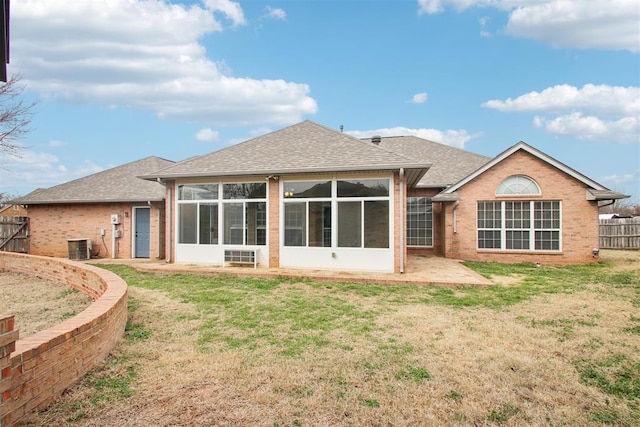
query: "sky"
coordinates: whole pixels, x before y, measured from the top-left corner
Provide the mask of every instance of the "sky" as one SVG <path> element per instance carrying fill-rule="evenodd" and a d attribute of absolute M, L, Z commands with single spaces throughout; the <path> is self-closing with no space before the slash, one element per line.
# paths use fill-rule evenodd
<path fill-rule="evenodd" d="M 632 196 L 630 203 L 640 204 L 640 4 L 637 0 L 255 0 L 22 0 L 11 2 L 11 59 L 7 73 L 20 76 L 25 103 L 35 102 L 29 130 L 19 142 L 23 147 L 18 156 L 0 152 L 0 192 L 18 196 L 150 156 L 177 161 L 211 152 L 307 119 L 357 137 L 412 135 L 493 157 L 522 140 L 609 188 Z"/>

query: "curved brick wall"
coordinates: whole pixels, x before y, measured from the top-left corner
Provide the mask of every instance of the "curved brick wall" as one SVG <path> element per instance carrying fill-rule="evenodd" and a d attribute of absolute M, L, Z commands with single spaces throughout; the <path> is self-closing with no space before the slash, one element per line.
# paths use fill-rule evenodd
<path fill-rule="evenodd" d="M 13 328 L 13 316 L 0 316 L 0 426 L 4 427 L 15 424 L 26 414 L 33 410 L 46 408 L 68 388 L 74 384 L 93 368 L 104 360 L 123 334 L 127 319 L 127 285 L 121 278 L 110 272 L 92 266 L 69 260 L 0 252 L 0 270 L 22 273 L 71 286 L 91 296 L 95 301 L 81 313 L 57 325 L 26 338 L 15 341 L 17 335 Z"/>

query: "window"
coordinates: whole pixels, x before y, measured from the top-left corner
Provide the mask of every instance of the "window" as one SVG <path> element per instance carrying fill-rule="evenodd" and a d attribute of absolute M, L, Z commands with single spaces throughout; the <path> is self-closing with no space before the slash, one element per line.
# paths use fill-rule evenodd
<path fill-rule="evenodd" d="M 284 205 L 285 227 L 285 232 L 284 236 L 285 242 L 285 246 L 306 246 L 307 242 L 306 223 L 306 203 L 302 202 L 298 202 L 296 203 L 288 203 Z"/>
<path fill-rule="evenodd" d="M 389 248 L 390 208 L 389 194 L 390 180 L 386 178 L 370 178 L 354 180 L 297 181 L 283 181 L 284 227 L 284 246 L 319 247 L 331 247 L 334 233 L 338 247 L 371 248 Z M 336 224 L 332 226 L 332 215 L 335 215 Z"/>
<path fill-rule="evenodd" d="M 560 251 L 561 201 L 482 201 L 477 204 L 477 244 L 479 249 L 554 251 Z"/>
<path fill-rule="evenodd" d="M 541 193 L 540 189 L 536 182 L 527 176 L 519 175 L 514 175 L 505 179 L 497 188 L 496 195 L 540 195 Z"/>
<path fill-rule="evenodd" d="M 266 183 L 226 183 L 222 185 L 223 191 L 223 200 L 224 244 L 245 245 L 266 245 Z M 260 202 L 254 199 L 265 199 Z"/>
<path fill-rule="evenodd" d="M 499 249 L 501 246 L 501 237 L 502 219 L 501 202 L 479 202 L 478 205 L 477 218 L 478 240 L 478 249 Z"/>
<path fill-rule="evenodd" d="M 223 184 L 223 199 L 266 199 L 266 183 L 231 183 L 229 184 Z"/>
<path fill-rule="evenodd" d="M 332 181 L 290 181 L 283 184 L 284 207 L 284 246 L 331 247 L 331 203 Z"/>
<path fill-rule="evenodd" d="M 389 179 L 364 179 L 362 180 L 341 180 L 337 181 L 337 193 L 338 197 L 364 197 L 389 196 Z"/>
<path fill-rule="evenodd" d="M 199 205 L 199 244 L 218 244 L 218 203 L 203 203 Z"/>
<path fill-rule="evenodd" d="M 506 249 L 526 250 L 530 249 L 530 231 L 531 226 L 530 209 L 530 202 L 505 202 L 505 243 Z"/>
<path fill-rule="evenodd" d="M 412 246 L 433 247 L 433 223 L 432 202 L 430 198 L 422 197 L 409 197 L 407 200 L 406 227 L 407 231 L 407 245 Z"/>
<path fill-rule="evenodd" d="M 337 180 L 338 247 L 389 248 L 389 179 L 364 179 L 360 180 Z"/>
<path fill-rule="evenodd" d="M 178 243 L 185 244 L 218 244 L 218 202 L 210 202 L 218 199 L 218 184 L 178 185 Z"/>
<path fill-rule="evenodd" d="M 535 248 L 541 250 L 560 250 L 560 202 L 556 201 L 538 201 L 534 203 L 534 213 L 535 239 Z"/>
<path fill-rule="evenodd" d="M 224 238 L 224 244 L 247 245 L 266 245 L 266 183 L 231 183 L 227 184 L 191 184 L 179 185 L 177 190 L 178 206 L 178 243 L 185 244 L 216 245 L 220 243 L 219 229 L 220 225 L 220 206 L 222 202 L 222 223 Z M 219 200 L 222 193 L 223 201 Z"/>
<path fill-rule="evenodd" d="M 197 243 L 197 204 L 180 204 L 178 207 L 179 220 L 178 241 L 180 243 L 193 244 Z"/>

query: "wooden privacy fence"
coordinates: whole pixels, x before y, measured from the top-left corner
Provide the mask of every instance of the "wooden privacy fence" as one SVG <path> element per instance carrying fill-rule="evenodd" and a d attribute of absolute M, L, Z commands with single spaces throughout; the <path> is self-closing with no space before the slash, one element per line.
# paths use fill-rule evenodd
<path fill-rule="evenodd" d="M 633 218 L 601 219 L 599 223 L 599 245 L 601 249 L 640 249 L 640 216 Z"/>
<path fill-rule="evenodd" d="M 0 216 L 0 251 L 24 253 L 28 253 L 29 248 L 28 217 L 8 217 Z"/>

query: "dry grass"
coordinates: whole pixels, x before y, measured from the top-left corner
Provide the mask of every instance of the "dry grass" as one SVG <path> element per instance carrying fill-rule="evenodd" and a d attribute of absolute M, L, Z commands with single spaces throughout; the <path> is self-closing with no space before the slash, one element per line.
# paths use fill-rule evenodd
<path fill-rule="evenodd" d="M 52 282 L 42 280 L 27 275 L 9 272 L 0 272 L 0 314 L 15 314 L 15 329 L 19 330 L 21 338 L 27 337 L 47 328 L 55 325 L 68 318 L 72 317 L 86 308 L 91 302 L 91 298 L 72 288 Z"/>
<path fill-rule="evenodd" d="M 354 286 L 288 282 L 263 285 L 251 298 L 240 287 L 217 292 L 213 283 L 204 295 L 212 299 L 204 301 L 179 293 L 181 276 L 163 276 L 166 291 L 154 289 L 153 279 L 130 288 L 131 305 L 128 332 L 109 361 L 47 411 L 30 416 L 28 425 L 118 426 L 123 425 L 309 426 L 524 425 L 637 425 L 640 412 L 640 374 L 639 292 L 640 253 L 611 253 L 612 270 L 631 273 L 631 284 L 591 283 L 566 292 L 540 294 L 523 302 L 493 308 L 484 304 L 459 308 L 434 302 L 428 288 L 410 290 L 388 287 L 371 293 L 354 291 Z M 620 394 L 584 380 L 584 363 L 611 379 L 621 362 L 630 365 L 632 394 Z M 285 320 L 273 321 L 280 309 L 289 311 Z M 292 301 L 301 301 L 309 312 L 291 313 L 299 308 Z M 505 279 L 505 287 L 521 286 L 519 280 Z M 292 338 L 302 339 L 303 346 L 292 345 Z M 324 315 L 324 322 L 313 323 Z"/>

